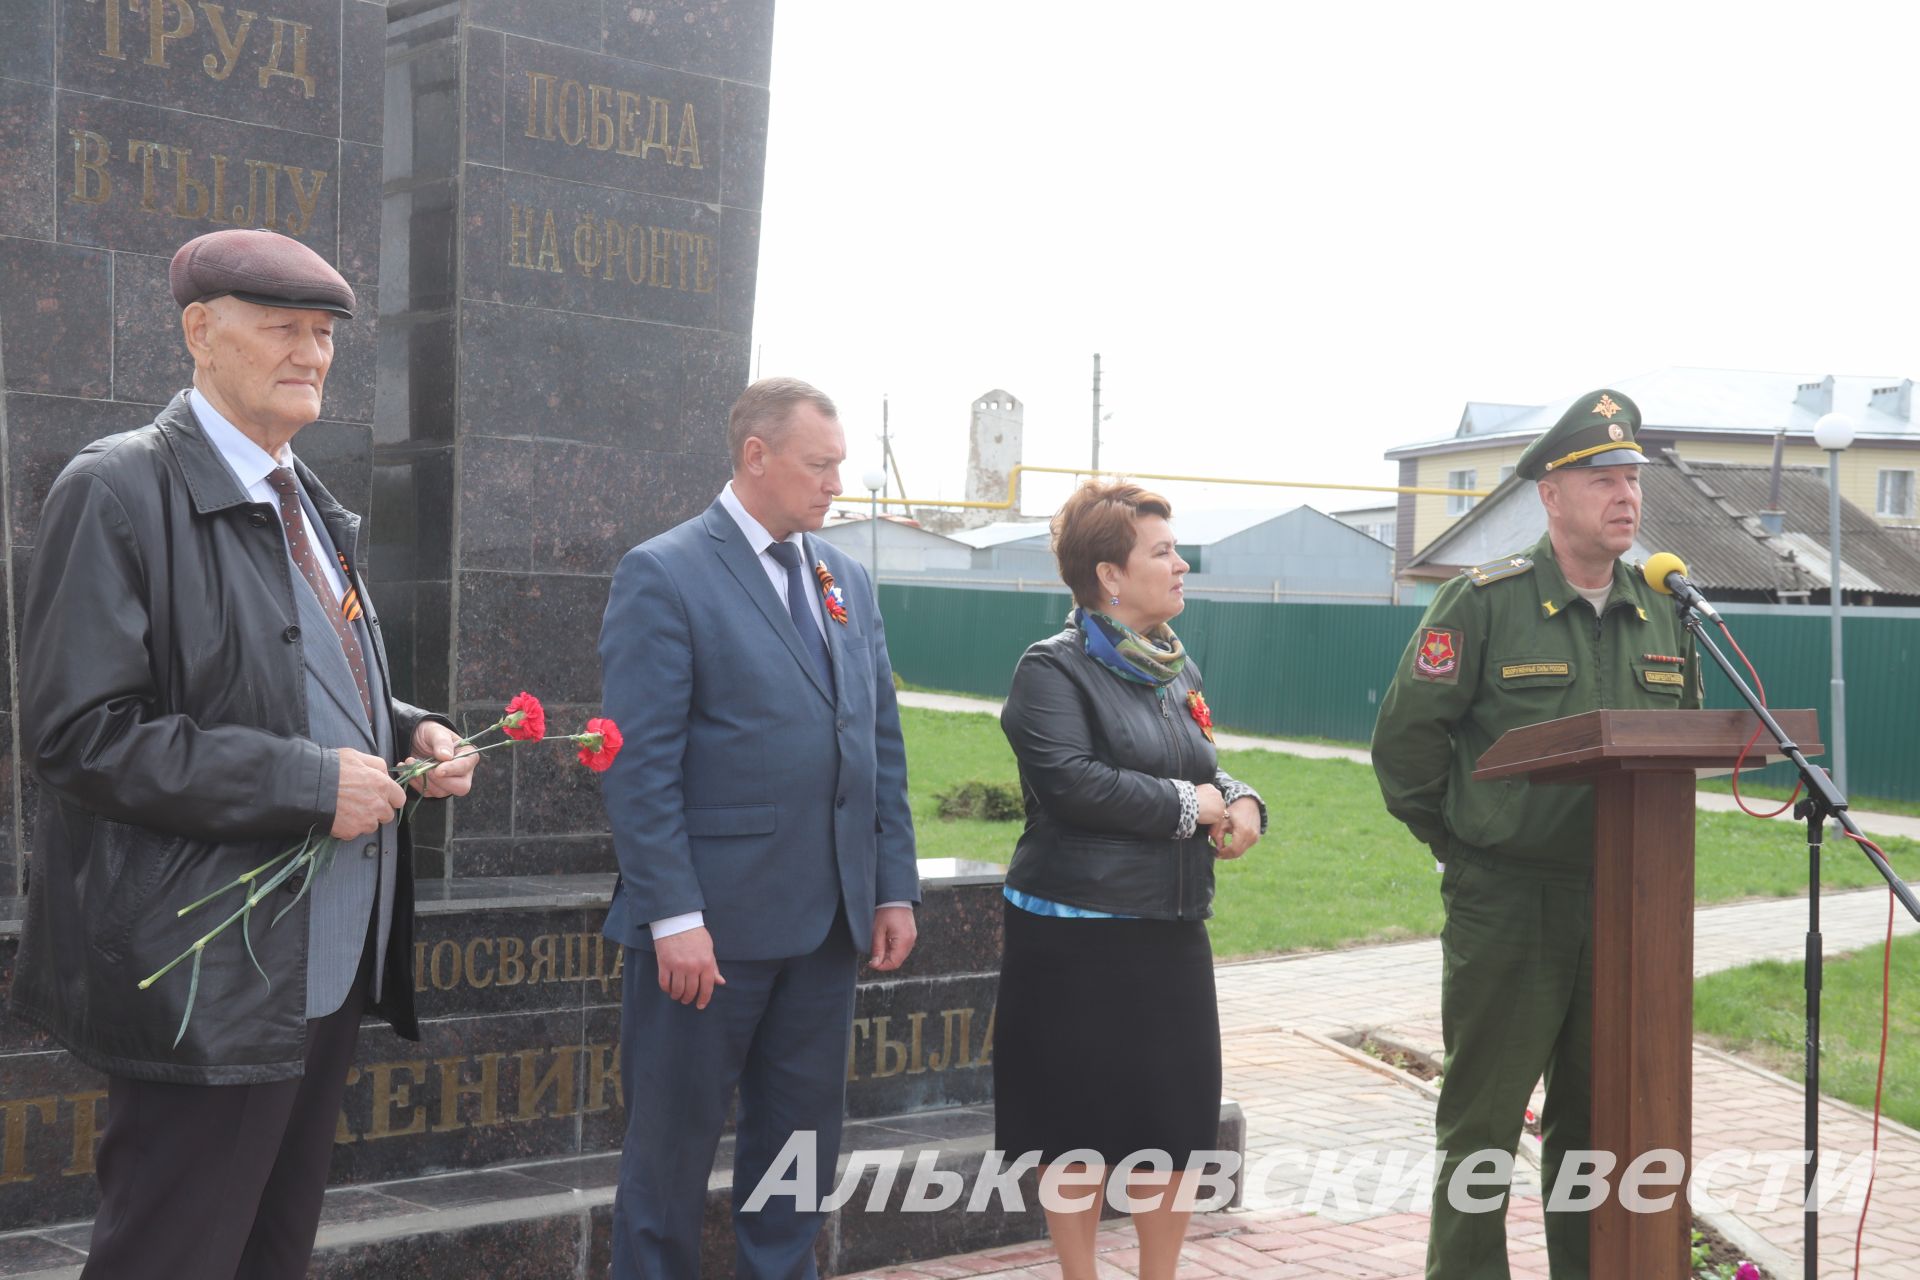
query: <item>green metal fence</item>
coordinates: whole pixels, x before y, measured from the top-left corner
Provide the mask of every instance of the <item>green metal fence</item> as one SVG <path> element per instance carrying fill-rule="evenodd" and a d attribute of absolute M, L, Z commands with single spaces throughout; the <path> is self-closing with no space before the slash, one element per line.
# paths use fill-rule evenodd
<path fill-rule="evenodd" d="M 1210 701 L 1221 726 L 1259 734 L 1320 737 L 1359 742 L 1369 739 L 1379 702 L 1423 610 L 1401 606 L 1244 603 L 1192 600 L 1177 625 L 1183 640 L 1205 671 Z M 880 591 L 892 661 L 901 678 L 922 686 L 993 697 L 1004 696 L 1014 664 L 1027 645 L 1058 630 L 1070 606 L 1066 593 L 1004 592 L 883 582 Z M 1848 609 L 1844 625 L 1850 789 L 1865 796 L 1920 800 L 1920 610 Z M 1816 708 L 1824 734 L 1830 731 L 1828 619 L 1820 609 L 1724 607 L 1727 622 L 1763 677 L 1771 706 Z M 1738 695 L 1716 671 L 1708 670 L 1707 705 L 1738 706 Z M 1760 775 L 1769 781 L 1788 780 L 1780 767 Z"/>

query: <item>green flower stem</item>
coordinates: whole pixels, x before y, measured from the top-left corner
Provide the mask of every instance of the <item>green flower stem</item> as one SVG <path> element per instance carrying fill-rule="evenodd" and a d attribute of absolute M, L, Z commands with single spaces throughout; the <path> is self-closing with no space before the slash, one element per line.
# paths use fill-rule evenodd
<path fill-rule="evenodd" d="M 325 869 L 338 842 L 330 835 L 317 835 L 312 829 L 302 841 L 195 902 L 177 910 L 176 917 L 182 917 L 239 888 L 246 894 L 238 909 L 209 930 L 168 963 L 136 985 L 143 991 L 190 958 L 194 966 L 183 1015 L 174 1043 L 177 1048 L 189 1024 L 197 998 L 201 963 L 207 946 L 238 921 L 241 925 L 249 956 L 264 979 L 266 975 L 254 953 L 249 928 L 252 910 L 303 869 L 309 873 L 300 890 L 303 897 L 314 876 Z M 535 740 L 504 736 L 501 741 L 479 746 L 477 740 L 521 721 L 509 714 L 472 736 L 459 739 L 455 753 L 449 760 L 415 760 L 410 764 L 393 766 L 389 775 L 403 785 L 417 780 L 444 764 L 527 741 L 565 741 L 583 746 L 600 737 L 593 734 L 545 735 Z M 269 921 L 270 928 L 298 902 L 298 896 Z M 421 799 L 417 795 L 405 812 L 410 815 Z"/>
<path fill-rule="evenodd" d="M 184 916 L 235 888 L 244 886 L 277 864 L 299 853 L 307 846 L 303 844 L 286 850 L 262 865 L 244 873 L 232 881 L 193 903 L 179 909 L 175 915 Z"/>

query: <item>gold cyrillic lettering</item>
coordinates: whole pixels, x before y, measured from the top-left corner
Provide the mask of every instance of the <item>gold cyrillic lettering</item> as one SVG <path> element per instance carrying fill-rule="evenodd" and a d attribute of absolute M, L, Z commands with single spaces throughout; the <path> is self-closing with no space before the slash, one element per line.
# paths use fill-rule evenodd
<path fill-rule="evenodd" d="M 428 989 L 427 943 L 418 941 L 414 945 L 414 961 L 415 989 L 417 993 L 424 992 Z M 236 222 L 240 210 L 236 209 Z"/>
<path fill-rule="evenodd" d="M 521 1050 L 518 1055 L 519 1065 L 518 1109 L 514 1118 L 522 1123 L 548 1116 L 555 1117 L 573 1115 L 577 1110 L 575 1056 L 580 1050 L 576 1045 L 553 1046 L 554 1061 L 543 1074 L 536 1074 L 536 1063 L 543 1050 Z M 556 1102 L 552 1111 L 541 1112 L 540 1101 L 551 1091 Z"/>
<path fill-rule="evenodd" d="M 669 160 L 676 166 L 682 165 L 697 170 L 703 168 L 696 124 L 694 105 L 690 102 L 683 105 L 678 145 Z"/>
<path fill-rule="evenodd" d="M 4 1137 L 0 1141 L 0 1185 L 32 1181 L 34 1176 L 26 1169 L 26 1127 L 30 1113 L 38 1112 L 42 1126 L 54 1124 L 58 1100 L 56 1095 L 0 1101 L 0 1120 L 4 1120 Z"/>
<path fill-rule="evenodd" d="M 554 213 L 550 208 L 545 213 L 539 254 L 535 265 L 537 269 L 545 269 L 555 273 L 561 273 L 563 269 L 560 257 L 560 252 Z"/>
<path fill-rule="evenodd" d="M 518 936 L 504 936 L 499 939 L 499 969 L 498 986 L 519 986 L 525 979 L 525 966 L 522 955 L 524 949 L 522 941 Z"/>
<path fill-rule="evenodd" d="M 277 219 L 277 177 L 280 166 L 274 162 L 249 159 L 244 162 L 249 170 L 248 193 L 245 224 L 251 226 L 273 227 Z M 255 179 L 264 176 L 264 214 L 259 199 L 259 185 Z"/>
<path fill-rule="evenodd" d="M 101 52 L 103 56 L 116 60 L 124 60 L 125 56 L 122 44 L 122 0 L 101 0 L 104 12 L 106 46 Z"/>
<path fill-rule="evenodd" d="M 532 209 L 509 202 L 510 220 L 509 267 L 531 267 Z"/>
<path fill-rule="evenodd" d="M 648 262 L 647 281 L 650 286 L 667 287 L 671 284 L 669 268 L 671 247 L 671 233 L 668 228 L 648 226 Z"/>
<path fill-rule="evenodd" d="M 345 1108 L 344 1103 L 336 1122 L 336 1132 L 335 1141 L 336 1145 L 350 1144 L 360 1140 L 351 1130 Z M 349 1067 L 347 1073 L 347 1087 L 351 1088 L 360 1081 L 362 1073 L 358 1067 Z"/>
<path fill-rule="evenodd" d="M 251 11 L 240 9 L 234 11 L 239 23 L 230 37 L 225 25 L 223 6 L 202 1 L 200 8 L 207 18 L 218 48 L 218 56 L 209 53 L 203 57 L 202 66 L 206 73 L 217 81 L 224 81 L 230 76 L 246 43 L 252 22 L 258 15 Z"/>
<path fill-rule="evenodd" d="M 172 215 L 177 218 L 191 220 L 205 219 L 209 209 L 209 192 L 205 186 L 189 174 L 189 162 L 193 153 L 182 148 L 171 147 L 176 186 Z"/>
<path fill-rule="evenodd" d="M 192 10 L 185 0 L 145 0 L 148 17 L 149 39 L 149 51 L 145 63 L 150 66 L 167 67 L 166 46 L 171 41 L 183 38 L 192 33 L 196 25 Z M 166 12 L 170 7 L 176 10 L 181 18 L 179 24 L 170 28 L 165 25 Z"/>
<path fill-rule="evenodd" d="M 586 1046 L 588 1057 L 588 1076 L 585 1112 L 598 1112 L 608 1110 L 607 1091 L 611 1087 L 614 1105 L 623 1105 L 624 1101 L 620 1073 L 620 1058 L 618 1045 L 593 1043 Z"/>
<path fill-rule="evenodd" d="M 672 147 L 668 139 L 668 132 L 671 127 L 670 114 L 670 101 L 650 95 L 647 100 L 649 107 L 649 118 L 647 134 L 641 146 L 640 157 L 644 159 L 650 151 L 659 150 L 671 163 L 672 159 Z"/>
<path fill-rule="evenodd" d="M 617 92 L 618 116 L 618 132 L 616 150 L 618 154 L 629 156 L 641 156 L 641 137 L 633 128 L 634 120 L 644 99 L 641 95 L 621 89 Z"/>
<path fill-rule="evenodd" d="M 694 247 L 694 234 L 677 229 L 673 233 L 673 243 L 675 248 L 678 267 L 678 288 L 682 291 L 688 290 L 687 267 L 688 252 Z"/>
<path fill-rule="evenodd" d="M 154 213 L 159 212 L 155 198 L 154 162 L 157 157 L 164 168 L 168 164 L 169 151 L 162 144 L 135 139 L 128 139 L 128 159 L 140 163 L 142 170 L 142 186 L 141 207 L 143 211 Z"/>
<path fill-rule="evenodd" d="M 553 122 L 553 85 L 556 78 L 551 74 L 529 70 L 527 74 L 529 80 L 527 121 L 525 137 L 549 140 L 554 139 Z M 544 131 L 541 131 L 539 108 L 543 100 L 544 92 Z"/>
<path fill-rule="evenodd" d="M 615 122 L 610 110 L 614 93 L 610 86 L 595 84 L 589 86 L 592 127 L 588 144 L 589 148 L 598 151 L 607 151 L 613 147 L 615 138 Z"/>
<path fill-rule="evenodd" d="M 424 1082 L 428 1063 L 424 1060 L 403 1061 L 371 1064 L 366 1073 L 370 1079 L 371 1101 L 371 1120 L 366 1136 L 370 1140 L 425 1133 L 426 1119 L 424 1108 L 412 1102 L 412 1086 L 396 1078 L 403 1072 L 411 1074 L 414 1083 Z M 406 1108 L 412 1113 L 404 1128 L 394 1127 L 394 1108 Z"/>
<path fill-rule="evenodd" d="M 451 990 L 460 985 L 462 956 L 459 944 L 451 939 L 444 939 L 435 945 L 432 951 L 430 973 L 432 985 L 437 990 L 444 991 Z"/>
<path fill-rule="evenodd" d="M 478 958 L 482 947 L 489 956 L 493 949 L 493 940 L 489 938 L 473 938 L 467 945 L 464 956 L 468 985 L 476 989 L 483 989 L 492 985 L 494 974 L 490 963 L 483 975 Z"/>
<path fill-rule="evenodd" d="M 326 170 L 312 170 L 314 181 L 311 192 L 304 189 L 300 180 L 308 171 L 298 166 L 286 165 L 282 169 L 288 176 L 298 211 L 298 215 L 290 215 L 286 224 L 286 230 L 290 235 L 299 236 L 311 226 L 321 190 L 328 175 Z"/>
<path fill-rule="evenodd" d="M 213 191 L 208 218 L 215 224 L 225 224 L 228 220 L 224 215 L 226 208 L 225 170 L 228 160 L 226 154 L 214 153 L 210 156 L 213 167 Z"/>
<path fill-rule="evenodd" d="M 700 293 L 713 293 L 715 284 L 709 252 L 715 246 L 712 238 L 702 234 L 695 234 L 695 258 L 694 291 Z"/>
<path fill-rule="evenodd" d="M 991 1065 L 995 1020 L 997 1013 L 997 1005 L 990 1010 L 983 1035 L 982 1047 L 976 1058 L 976 1065 L 983 1067 Z"/>
<path fill-rule="evenodd" d="M 476 1055 L 472 1060 L 479 1062 L 479 1080 L 467 1080 L 462 1069 L 470 1059 L 463 1057 L 447 1057 L 434 1060 L 440 1071 L 440 1115 L 434 1133 L 452 1132 L 468 1127 L 460 1118 L 459 1100 L 465 1095 L 478 1099 L 479 1112 L 475 1127 L 489 1127 L 498 1123 L 499 1065 L 505 1054 L 495 1052 Z"/>
<path fill-rule="evenodd" d="M 922 1074 L 926 1072 L 927 1066 L 923 1056 L 923 1025 L 927 1015 L 923 1010 L 909 1014 L 909 1054 L 906 1074 Z"/>
<path fill-rule="evenodd" d="M 91 1176 L 95 1170 L 96 1150 L 103 1118 L 100 1109 L 108 1094 L 104 1089 L 69 1095 L 68 1100 L 72 1108 L 74 1137 L 71 1164 L 62 1172 L 66 1176 Z"/>
<path fill-rule="evenodd" d="M 628 236 L 626 229 L 615 219 L 606 219 L 601 229 L 603 245 L 601 280 L 614 280 L 613 263 L 614 257 L 627 258 Z M 597 971 L 588 977 L 599 976 Z"/>
<path fill-rule="evenodd" d="M 970 1007 L 943 1010 L 943 1046 L 939 1052 L 928 1056 L 928 1068 L 936 1073 L 946 1070 L 950 1065 L 963 1068 L 971 1065 L 971 1036 L 974 1010 Z"/>
<path fill-rule="evenodd" d="M 579 81 L 568 80 L 561 83 L 558 95 L 557 115 L 560 140 L 570 146 L 578 146 L 585 137 L 587 131 L 585 90 Z M 569 97 L 571 93 L 573 106 L 569 109 Z M 570 123 L 574 126 L 570 136 L 568 128 Z"/>
<path fill-rule="evenodd" d="M 273 27 L 272 41 L 267 61 L 258 72 L 258 87 L 267 88 L 274 77 L 292 79 L 301 85 L 307 98 L 313 98 L 316 90 L 316 78 L 308 69 L 308 39 L 311 28 L 306 24 L 270 17 Z M 284 50 L 285 32 L 290 27 L 293 33 L 292 55 L 293 63 L 292 71 L 280 69 L 280 63 Z"/>
<path fill-rule="evenodd" d="M 529 984 L 555 981 L 557 976 L 555 949 L 556 939 L 554 935 L 542 935 L 533 939 L 529 949 L 531 961 L 528 973 Z"/>
<path fill-rule="evenodd" d="M 74 158 L 73 189 L 70 198 L 81 203 L 96 204 L 105 202 L 112 193 L 112 180 L 105 167 L 110 157 L 109 143 L 104 136 L 87 130 L 69 129 Z"/>
<path fill-rule="evenodd" d="M 591 214 L 583 215 L 577 225 L 572 239 L 574 257 L 583 274 L 591 276 L 601 260 L 602 251 L 597 224 Z"/>
<path fill-rule="evenodd" d="M 851 1083 L 858 1081 L 858 1058 L 860 1041 L 870 1034 L 870 1020 L 863 1018 L 856 1018 L 851 1024 L 849 1034 L 848 1064 L 847 1081 Z"/>
<path fill-rule="evenodd" d="M 908 1061 L 908 1050 L 904 1043 L 891 1039 L 888 1035 L 888 1025 L 891 1020 L 890 1016 L 883 1015 L 871 1018 L 875 1056 L 874 1079 L 886 1078 L 902 1073 Z"/>

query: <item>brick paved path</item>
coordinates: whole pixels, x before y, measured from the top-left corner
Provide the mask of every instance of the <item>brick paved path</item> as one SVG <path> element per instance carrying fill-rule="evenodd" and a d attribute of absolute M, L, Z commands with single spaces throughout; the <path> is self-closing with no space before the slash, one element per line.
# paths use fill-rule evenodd
<path fill-rule="evenodd" d="M 1287 1208 L 1255 1207 L 1197 1217 L 1180 1275 L 1280 1280 L 1420 1277 L 1427 1230 L 1425 1196 L 1400 1184 L 1432 1145 L 1432 1092 L 1329 1040 L 1363 1031 L 1438 1058 L 1439 943 L 1424 941 L 1221 965 L 1218 972 L 1227 1091 L 1247 1113 L 1249 1167 L 1269 1158 L 1268 1193 Z M 1775 1154 L 1799 1150 L 1805 1095 L 1797 1085 L 1696 1045 L 1694 1127 L 1695 1164 L 1740 1148 Z M 1920 1133 L 1883 1122 L 1879 1170 L 1860 1273 L 1875 1280 L 1920 1280 Z M 1804 950 L 1805 903 L 1786 900 L 1707 908 L 1696 913 L 1695 973 L 1704 974 L 1766 958 L 1797 960 Z M 1801 1275 L 1797 1164 L 1785 1174 L 1777 1205 L 1758 1207 L 1768 1165 L 1762 1160 L 1712 1180 L 1735 1213 L 1715 1219 L 1778 1280 Z M 875 1277 L 1058 1277 L 1046 1246 L 1025 1245 L 866 1274 Z M 1875 945 L 1884 935 L 1887 895 L 1873 889 L 1823 897 L 1822 927 L 1829 954 Z M 1508 1223 L 1515 1280 L 1546 1275 L 1539 1192 L 1523 1163 Z M 1868 1149 L 1869 1117 L 1855 1108 L 1828 1101 L 1821 1108 L 1822 1144 L 1830 1163 L 1844 1165 Z M 1850 1277 L 1857 1213 L 1830 1209 L 1822 1215 L 1821 1277 Z M 1347 1172 L 1361 1149 L 1377 1154 L 1375 1166 L 1349 1178 L 1350 1196 L 1327 1195 L 1311 1206 L 1299 1202 L 1314 1160 Z M 1102 1276 L 1132 1277 L 1137 1259 L 1130 1229 L 1118 1223 L 1102 1231 Z M 1367 761 L 1363 751 L 1222 737 L 1224 745 Z M 1861 814 L 1868 832 L 1920 837 L 1920 820 Z M 949 710 L 996 710 L 995 703 L 904 694 L 902 701 Z M 1702 795 L 1700 808 L 1728 809 L 1732 797 Z M 1901 919 L 1903 934 L 1920 927 Z"/>

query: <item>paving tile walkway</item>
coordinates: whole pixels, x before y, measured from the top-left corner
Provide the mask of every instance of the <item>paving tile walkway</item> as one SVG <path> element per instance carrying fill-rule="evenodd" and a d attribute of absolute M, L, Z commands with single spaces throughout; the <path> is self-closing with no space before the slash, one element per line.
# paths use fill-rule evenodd
<path fill-rule="evenodd" d="M 1432 1091 L 1332 1041 L 1364 1032 L 1438 1058 L 1439 943 L 1424 941 L 1226 964 L 1218 968 L 1227 1091 L 1247 1113 L 1249 1168 L 1267 1167 L 1263 1201 L 1196 1219 L 1180 1275 L 1305 1280 L 1419 1277 L 1427 1228 L 1425 1198 L 1409 1175 L 1433 1144 Z M 1696 1170 L 1721 1162 L 1710 1184 L 1731 1210 L 1715 1219 L 1778 1280 L 1801 1275 L 1798 1151 L 1805 1095 L 1798 1085 L 1697 1044 L 1694 1063 L 1694 1137 Z M 1859 1274 L 1879 1280 L 1920 1279 L 1920 1133 L 1882 1121 L 1880 1157 Z M 1704 974 L 1766 958 L 1797 960 L 1804 952 L 1806 903 L 1787 899 L 1705 908 L 1696 913 L 1695 973 Z M 1059 1274 L 1045 1247 L 1023 1245 L 866 1274 L 866 1279 L 984 1276 L 1051 1280 Z M 1829 955 L 1875 945 L 1885 934 L 1888 895 L 1869 889 L 1824 896 L 1821 926 Z M 1546 1276 L 1539 1192 L 1523 1168 L 1508 1223 L 1514 1277 Z M 1846 1168 L 1869 1149 L 1871 1118 L 1856 1108 L 1828 1100 L 1821 1107 L 1822 1145 L 1832 1167 Z M 1829 1208 L 1822 1216 L 1819 1275 L 1851 1276 L 1858 1213 Z M 1128 1227 L 1117 1223 L 1101 1231 L 1101 1276 L 1136 1275 L 1135 1241 Z M 1363 751 L 1222 736 L 1225 745 L 1367 761 Z M 1920 820 L 1862 813 L 1868 831 L 1920 837 Z M 980 700 L 908 693 L 908 704 L 966 711 L 998 710 Z M 1334 1190 L 1309 1175 L 1321 1161 L 1350 1176 Z M 1731 797 L 1703 795 L 1702 809 L 1730 809 Z M 1781 1166 L 1771 1204 L 1763 1203 L 1773 1162 Z M 1366 1170 L 1351 1168 L 1363 1153 L 1376 1158 Z M 1898 932 L 1920 928 L 1902 917 Z"/>

